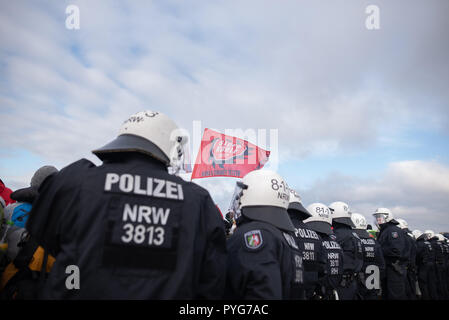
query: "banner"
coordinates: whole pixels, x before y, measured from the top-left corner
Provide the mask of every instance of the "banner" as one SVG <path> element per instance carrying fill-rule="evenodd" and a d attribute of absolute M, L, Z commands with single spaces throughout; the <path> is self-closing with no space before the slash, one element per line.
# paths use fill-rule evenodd
<path fill-rule="evenodd" d="M 241 178 L 251 171 L 262 168 L 269 158 L 270 152 L 263 149 L 245 140 L 223 134 L 206 128 L 204 132 L 199 151 L 195 163 L 191 179 L 213 177 L 230 177 Z"/>

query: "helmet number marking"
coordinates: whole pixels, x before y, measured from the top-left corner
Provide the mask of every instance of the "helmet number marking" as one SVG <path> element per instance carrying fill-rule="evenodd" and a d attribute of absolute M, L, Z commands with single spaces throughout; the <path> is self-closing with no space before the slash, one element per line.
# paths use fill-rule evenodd
<path fill-rule="evenodd" d="M 287 189 L 286 185 L 284 181 L 282 181 L 279 183 L 277 179 L 271 179 L 271 186 L 274 191 L 278 191 L 281 187 L 284 191 L 287 191 Z"/>

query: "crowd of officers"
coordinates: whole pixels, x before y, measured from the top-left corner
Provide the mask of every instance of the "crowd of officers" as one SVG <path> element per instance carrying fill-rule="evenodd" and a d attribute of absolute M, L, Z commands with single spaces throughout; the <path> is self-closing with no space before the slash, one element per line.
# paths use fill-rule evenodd
<path fill-rule="evenodd" d="M 448 300 L 449 272 L 449 245 L 447 239 L 441 234 L 435 234 L 431 229 L 424 232 L 418 230 L 410 231 L 405 220 L 395 218 L 388 208 L 380 208 L 373 214 L 379 231 L 373 232 L 362 214 L 349 212 L 349 206 L 343 202 L 335 202 L 327 206 L 320 203 L 311 204 L 307 208 L 303 207 L 299 195 L 291 189 L 287 211 L 294 228 L 291 234 L 295 239 L 295 248 L 299 251 L 303 266 L 303 299 L 310 300 L 429 300 Z M 231 243 L 238 240 L 244 229 L 235 237 L 234 232 L 239 231 L 241 222 L 234 225 L 228 214 L 227 232 Z M 252 255 L 238 248 L 234 252 L 231 248 L 229 259 L 234 260 L 236 256 Z M 242 298 L 261 298 L 262 294 L 246 291 Z M 262 268 L 256 271 L 263 274 Z M 269 288 L 261 288 L 267 292 Z"/>
<path fill-rule="evenodd" d="M 410 232 L 404 219 L 396 219 L 388 208 L 378 208 L 373 215 L 379 231 L 373 233 L 364 216 L 350 211 L 348 204 L 338 201 L 330 204 L 314 203 L 304 208 L 301 198 L 278 173 L 263 169 L 252 171 L 237 182 L 229 210 L 224 218 L 206 189 L 177 176 L 183 160 L 183 149 L 187 140 L 172 120 L 160 112 L 145 111 L 133 115 L 123 123 L 117 138 L 103 147 L 92 152 L 104 162 L 99 167 L 84 158 L 60 170 L 50 166 L 42 167 L 35 173 L 28 188 L 17 190 L 0 199 L 1 219 L 0 294 L 2 299 L 202 299 L 392 300 L 436 300 L 449 299 L 449 245 L 445 237 L 430 230 Z"/>

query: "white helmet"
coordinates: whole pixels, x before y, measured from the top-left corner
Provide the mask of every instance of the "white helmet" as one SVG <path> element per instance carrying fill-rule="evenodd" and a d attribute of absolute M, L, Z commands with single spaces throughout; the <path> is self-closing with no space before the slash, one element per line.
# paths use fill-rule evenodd
<path fill-rule="evenodd" d="M 434 236 L 439 240 L 437 241 L 440 241 L 445 242 L 446 240 L 446 238 L 441 234 L 439 233 Z"/>
<path fill-rule="evenodd" d="M 435 234 L 433 230 L 425 230 L 424 233 L 426 235 L 426 239 L 428 240 L 432 239 L 435 235 Z"/>
<path fill-rule="evenodd" d="M 330 213 L 331 211 L 332 222 L 336 222 L 340 223 L 345 224 L 353 228 L 355 227 L 351 219 L 351 212 L 350 212 L 348 204 L 345 203 L 340 201 L 336 201 L 338 202 L 334 202 L 329 205 Z"/>
<path fill-rule="evenodd" d="M 91 151 L 101 159 L 107 154 L 115 152 L 128 152 L 132 151 L 144 153 L 162 162 L 167 166 L 173 166 L 176 172 L 184 158 L 185 148 L 188 138 L 186 131 L 179 128 L 174 121 L 165 115 L 159 112 L 147 111 L 142 111 L 133 115 L 122 124 L 117 138 L 101 148 Z"/>
<path fill-rule="evenodd" d="M 408 224 L 404 219 L 398 218 L 396 219 L 395 219 L 398 223 L 398 227 L 400 227 L 402 229 L 408 229 Z"/>
<path fill-rule="evenodd" d="M 311 229 L 318 232 L 328 234 L 333 234 L 331 227 L 332 222 L 331 213 L 330 209 L 325 205 L 321 203 L 315 203 L 308 205 L 307 210 L 312 216 L 302 221 Z"/>
<path fill-rule="evenodd" d="M 362 215 L 358 213 L 352 213 L 351 215 L 351 219 L 355 227 L 354 229 L 362 230 L 366 230 L 367 228 L 367 222 L 366 218 Z"/>
<path fill-rule="evenodd" d="M 272 170 L 255 170 L 250 172 L 244 176 L 241 182 L 237 182 L 237 184 L 232 201 L 230 210 L 234 212 L 238 219 L 240 214 L 252 220 L 256 220 L 268 222 L 281 229 L 289 231 L 294 231 L 294 227 L 291 221 L 287 211 L 289 203 L 289 189 L 285 181 L 280 175 L 273 171 Z"/>
<path fill-rule="evenodd" d="M 303 205 L 302 200 L 300 196 L 295 190 L 291 189 L 290 190 L 289 197 L 289 201 L 288 212 L 292 214 L 295 214 L 299 216 L 301 220 L 303 220 L 309 217 L 311 217 L 311 215 Z"/>
<path fill-rule="evenodd" d="M 378 208 L 373 215 L 375 219 L 375 222 L 378 227 L 381 225 L 391 221 L 395 218 L 394 217 L 392 213 L 389 209 L 385 208 Z"/>
<path fill-rule="evenodd" d="M 421 237 L 424 233 L 422 231 L 418 230 L 413 230 L 412 233 L 415 239 L 417 239 Z"/>

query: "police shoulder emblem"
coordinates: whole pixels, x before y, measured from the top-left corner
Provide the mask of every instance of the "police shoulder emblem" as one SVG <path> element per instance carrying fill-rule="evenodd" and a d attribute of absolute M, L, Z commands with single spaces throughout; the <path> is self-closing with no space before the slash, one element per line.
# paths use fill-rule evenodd
<path fill-rule="evenodd" d="M 260 247 L 263 243 L 263 240 L 262 235 L 260 230 L 251 230 L 253 231 L 246 232 L 244 235 L 245 242 L 246 246 L 250 249 L 256 249 Z"/>
<path fill-rule="evenodd" d="M 294 248 L 297 249 L 299 249 L 296 243 L 294 238 L 290 234 L 283 232 L 284 237 L 289 245 Z"/>
<path fill-rule="evenodd" d="M 398 238 L 398 232 L 392 232 L 392 234 L 391 234 L 393 238 L 396 238 L 394 239 Z"/>

